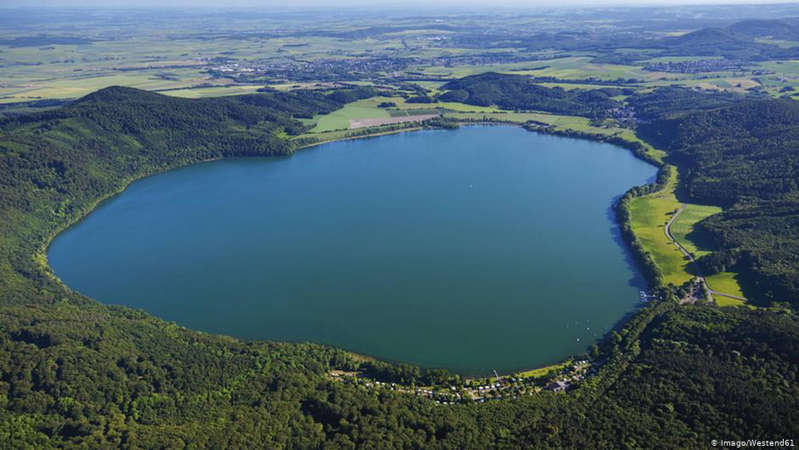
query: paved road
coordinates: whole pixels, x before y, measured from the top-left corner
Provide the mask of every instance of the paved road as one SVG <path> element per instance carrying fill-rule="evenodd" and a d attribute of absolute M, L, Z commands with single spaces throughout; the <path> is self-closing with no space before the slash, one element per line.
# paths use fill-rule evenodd
<path fill-rule="evenodd" d="M 714 295 L 722 296 L 726 297 L 740 300 L 745 301 L 747 301 L 747 299 L 743 297 L 724 293 L 713 290 L 709 291 Z"/>
<path fill-rule="evenodd" d="M 701 274 L 699 265 L 694 258 L 692 254 L 679 243 L 672 235 L 670 228 L 672 224 L 685 209 L 685 205 L 681 205 L 679 209 L 675 213 L 665 226 L 665 233 L 668 239 L 676 245 L 682 253 L 695 267 L 697 276 L 708 294 L 709 300 L 712 301 L 712 295 L 717 295 L 740 300 L 747 301 L 747 299 L 743 297 L 737 296 L 716 291 L 711 289 L 706 280 Z"/>

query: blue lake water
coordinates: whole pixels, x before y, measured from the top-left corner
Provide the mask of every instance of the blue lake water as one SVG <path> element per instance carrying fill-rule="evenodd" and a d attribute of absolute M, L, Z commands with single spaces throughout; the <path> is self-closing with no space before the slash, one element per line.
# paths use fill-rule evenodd
<path fill-rule="evenodd" d="M 386 359 L 451 369 L 466 375 L 537 367 L 583 351 L 636 306 L 643 282 L 619 239 L 611 208 L 614 199 L 633 186 L 651 181 L 657 169 L 633 157 L 629 151 L 608 144 L 532 133 L 517 127 L 479 127 L 426 131 L 327 144 L 299 152 L 292 157 L 225 160 L 193 166 L 140 180 L 52 241 L 48 258 L 56 274 L 70 287 L 103 302 L 142 308 L 160 317 L 195 329 L 245 338 L 319 342 Z"/>

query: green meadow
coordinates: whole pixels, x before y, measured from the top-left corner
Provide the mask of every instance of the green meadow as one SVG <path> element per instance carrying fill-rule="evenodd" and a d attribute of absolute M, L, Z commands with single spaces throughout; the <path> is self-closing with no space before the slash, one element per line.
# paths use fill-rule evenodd
<path fill-rule="evenodd" d="M 663 272 L 664 282 L 679 285 L 693 278 L 695 271 L 676 246 L 665 236 L 665 225 L 681 205 L 674 193 L 677 181 L 676 169 L 673 175 L 664 189 L 655 193 L 633 199 L 630 206 L 631 220 L 633 231 L 644 247 L 652 256 L 658 266 Z M 707 217 L 721 212 L 721 208 L 714 206 L 691 204 L 685 204 L 685 208 L 671 226 L 671 231 L 674 238 L 697 258 L 710 252 L 701 235 L 696 232 L 696 224 Z M 706 277 L 708 285 L 716 291 L 738 296 L 744 296 L 733 272 L 724 272 Z M 716 303 L 723 306 L 744 304 L 742 301 L 720 296 L 715 296 Z"/>
<path fill-rule="evenodd" d="M 377 107 L 380 102 L 393 101 L 393 98 L 383 97 L 375 97 L 367 99 L 361 100 L 346 105 L 342 108 L 325 115 L 312 119 L 317 124 L 310 132 L 315 133 L 337 130 L 349 129 L 349 120 L 373 118 L 387 118 L 391 116 L 386 109 Z"/>
<path fill-rule="evenodd" d="M 654 193 L 632 199 L 630 206 L 630 218 L 633 231 L 643 246 L 651 255 L 657 265 L 662 270 L 664 283 L 672 283 L 676 285 L 680 285 L 694 277 L 688 270 L 688 262 L 676 246 L 670 242 L 665 234 L 665 226 L 675 212 L 679 209 L 680 204 L 673 193 L 677 183 L 676 170 L 674 170 L 670 179 L 664 189 Z"/>
<path fill-rule="evenodd" d="M 671 231 L 674 238 L 678 241 L 696 258 L 703 256 L 711 252 L 709 249 L 702 245 L 701 237 L 697 235 L 696 224 L 707 217 L 722 212 L 721 207 L 692 204 L 686 204 L 684 210 L 674 222 L 671 227 Z"/>

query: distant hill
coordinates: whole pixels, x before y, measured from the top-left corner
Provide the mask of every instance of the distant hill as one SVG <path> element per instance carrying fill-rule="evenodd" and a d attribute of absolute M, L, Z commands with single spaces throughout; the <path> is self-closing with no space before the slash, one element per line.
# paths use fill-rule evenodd
<path fill-rule="evenodd" d="M 744 43 L 750 40 L 736 36 L 731 32 L 725 29 L 719 28 L 705 28 L 689 33 L 683 35 L 665 39 L 672 46 L 718 45 L 728 45 L 731 43 Z"/>
<path fill-rule="evenodd" d="M 791 41 L 795 40 L 799 41 L 799 19 L 793 17 L 792 19 L 774 20 L 766 20 L 756 19 L 741 21 L 727 27 L 726 30 L 730 33 L 736 36 L 749 39 L 768 38 Z"/>
<path fill-rule="evenodd" d="M 662 39 L 659 43 L 669 54 L 681 55 L 724 56 L 730 58 L 752 58 L 771 53 L 772 49 L 777 49 L 776 46 L 758 43 L 744 37 L 740 37 L 725 29 L 717 28 L 705 28 L 684 35 Z"/>
<path fill-rule="evenodd" d="M 452 101 L 481 106 L 495 105 L 504 109 L 519 110 L 534 110 L 590 117 L 601 117 L 610 109 L 620 105 L 610 97 L 620 94 L 621 90 L 614 88 L 592 90 L 552 88 L 541 86 L 527 76 L 488 72 L 451 81 L 442 87 L 448 91 L 439 97 L 441 101 Z"/>
<path fill-rule="evenodd" d="M 756 41 L 756 39 L 768 38 L 788 41 L 799 40 L 799 22 L 794 18 L 784 20 L 749 20 L 738 22 L 724 28 L 705 28 L 679 36 L 665 38 L 641 45 L 650 45 L 663 50 L 667 55 L 716 56 L 722 56 L 732 59 L 747 59 L 760 60 L 772 58 L 780 59 L 799 56 L 799 47 L 781 48 L 775 45 Z"/>
<path fill-rule="evenodd" d="M 0 266 L 0 298 L 4 304 L 32 301 L 22 293 L 29 291 L 30 274 L 41 273 L 33 259 L 22 255 L 34 253 L 40 236 L 20 232 L 14 222 L 25 214 L 41 214 L 42 226 L 49 234 L 64 218 L 79 217 L 99 197 L 122 189 L 132 178 L 197 162 L 229 156 L 259 156 L 291 154 L 294 144 L 284 136 L 301 134 L 307 127 L 294 117 L 308 117 L 340 108 L 348 100 L 371 95 L 371 91 L 358 88 L 329 94 L 314 92 L 269 92 L 240 96 L 200 99 L 183 99 L 125 87 L 110 87 L 88 95 L 64 107 L 0 120 L 0 217 L 0 261 L 11 261 Z M 41 207 L 54 197 L 63 198 L 57 206 Z M 53 280 L 43 277 L 39 280 L 52 286 Z"/>

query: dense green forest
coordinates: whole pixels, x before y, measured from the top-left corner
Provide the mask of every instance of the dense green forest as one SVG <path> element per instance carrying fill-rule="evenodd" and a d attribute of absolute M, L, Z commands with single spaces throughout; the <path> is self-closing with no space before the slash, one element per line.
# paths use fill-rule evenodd
<path fill-rule="evenodd" d="M 442 87 L 449 91 L 439 96 L 439 100 L 459 102 L 479 106 L 495 105 L 504 109 L 515 110 L 536 110 L 561 114 L 585 116 L 593 118 L 604 117 L 611 108 L 622 106 L 610 97 L 622 94 L 621 89 L 613 88 L 590 90 L 577 89 L 567 90 L 559 87 L 551 88 L 540 86 L 528 77 L 520 75 L 510 75 L 490 72 L 466 77 L 448 82 Z"/>
<path fill-rule="evenodd" d="M 40 253 L 51 236 L 137 177 L 204 160 L 228 156 L 288 154 L 294 150 L 286 136 L 300 133 L 305 127 L 296 118 L 334 110 L 345 102 L 374 94 L 360 88 L 337 93 L 265 92 L 246 96 L 200 100 L 178 99 L 131 89 L 109 88 L 58 109 L 7 119 L 0 124 L 0 320 L 0 447 L 184 448 L 189 447 L 343 448 L 638 447 L 705 447 L 712 439 L 783 438 L 799 434 L 799 323 L 791 312 L 676 305 L 672 290 L 662 289 L 665 300 L 642 308 L 589 352 L 599 372 L 567 394 L 546 392 L 498 401 L 442 405 L 421 397 L 333 380 L 330 369 L 358 370 L 379 378 L 419 384 L 447 384 L 458 378 L 446 373 L 359 359 L 337 349 L 309 344 L 250 342 L 193 331 L 125 307 L 106 306 L 69 290 L 52 278 Z"/>
<path fill-rule="evenodd" d="M 757 61 L 795 58 L 799 53 L 799 47 L 793 45 L 799 35 L 799 28 L 796 18 L 786 18 L 778 20 L 744 20 L 725 26 L 710 26 L 677 36 L 647 38 L 641 33 L 626 35 L 619 33 L 603 33 L 597 29 L 589 33 L 560 30 L 525 33 L 513 37 L 514 45 L 529 51 L 556 50 L 576 53 L 585 52 L 598 54 L 592 62 L 626 64 L 655 57 L 672 56 L 709 57 L 723 57 L 730 60 Z M 507 34 L 490 30 L 481 30 L 471 33 L 455 33 L 452 39 L 456 46 L 466 48 L 507 48 Z M 785 40 L 787 45 L 775 45 L 774 40 Z"/>
<path fill-rule="evenodd" d="M 647 123 L 656 120 L 681 117 L 692 112 L 705 111 L 731 105 L 744 99 L 744 95 L 723 91 L 701 91 L 678 86 L 660 87 L 650 92 L 638 93 L 628 98 L 628 102 L 635 110 L 636 117 L 642 122 Z"/>
<path fill-rule="evenodd" d="M 700 231 L 716 251 L 700 261 L 709 273 L 731 269 L 741 273 L 745 293 L 761 304 L 783 300 L 799 305 L 799 103 L 791 100 L 777 99 L 743 100 L 724 106 L 728 99 L 717 93 L 693 104 L 689 112 L 675 117 L 657 119 L 639 126 L 639 133 L 658 147 L 668 151 L 671 160 L 681 168 L 681 194 L 693 202 L 723 206 L 726 210 L 701 222 Z M 649 97 L 680 98 L 671 91 L 664 92 L 654 91 Z M 643 101 L 654 112 L 656 102 L 650 98 Z"/>
<path fill-rule="evenodd" d="M 300 134 L 306 127 L 292 117 L 306 117 L 335 110 L 347 102 L 375 94 L 370 88 L 339 91 L 326 95 L 311 92 L 289 93 L 266 92 L 252 95 L 212 99 L 185 100 L 128 88 L 113 87 L 99 91 L 62 108 L 33 114 L 7 118 L 0 122 L 0 194 L 0 261 L 0 287 L 5 303 L 29 303 L 32 282 L 48 302 L 59 300 L 61 290 L 42 271 L 31 257 L 52 233 L 85 214 L 98 199 L 121 190 L 133 178 L 196 162 L 232 156 L 260 156 L 290 154 L 294 145 L 282 136 Z"/>
<path fill-rule="evenodd" d="M 423 398 L 334 381 L 325 374 L 332 368 L 358 368 L 342 351 L 306 344 L 251 343 L 193 332 L 129 309 L 94 305 L 77 306 L 67 301 L 55 305 L 3 306 L 0 363 L 0 441 L 13 448 L 27 444 L 39 448 L 60 445 L 116 446 L 142 448 L 182 446 L 296 448 L 344 447 L 416 448 L 559 447 L 648 447 L 653 441 L 665 447 L 696 447 L 722 436 L 726 439 L 796 435 L 799 409 L 796 356 L 799 352 L 799 327 L 795 318 L 774 312 L 687 307 L 664 303 L 607 340 L 600 355 L 613 361 L 581 387 L 567 394 L 542 393 L 513 400 L 442 406 Z"/>

